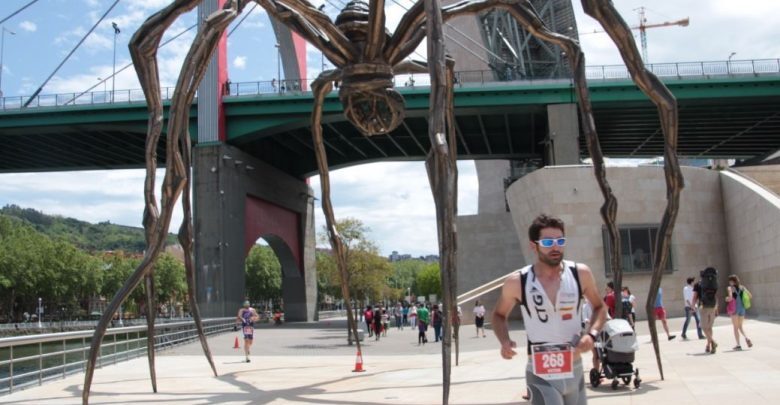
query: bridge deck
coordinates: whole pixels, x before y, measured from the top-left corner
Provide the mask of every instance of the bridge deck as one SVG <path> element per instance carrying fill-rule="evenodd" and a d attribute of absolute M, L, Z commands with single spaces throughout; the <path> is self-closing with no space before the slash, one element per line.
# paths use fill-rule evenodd
<path fill-rule="evenodd" d="M 354 346 L 346 346 L 343 322 L 331 321 L 317 324 L 264 327 L 257 331 L 251 364 L 243 362 L 242 349 L 232 349 L 235 333 L 230 333 L 210 338 L 220 376 L 214 378 L 196 343 L 165 352 L 157 358 L 158 394 L 151 393 L 146 360 L 142 358 L 97 370 L 90 403 L 156 403 L 305 404 L 441 404 L 440 348 L 432 341 L 418 348 L 415 332 L 391 330 L 381 341 L 366 340 L 363 354 L 365 373 L 351 373 L 355 363 Z M 588 383 L 586 390 L 591 403 L 600 404 L 731 404 L 735 403 L 774 404 L 780 396 L 780 353 L 775 344 L 780 338 L 780 324 L 770 321 L 747 320 L 744 328 L 753 338 L 755 347 L 741 352 L 732 352 L 733 336 L 730 321 L 721 315 L 716 322 L 715 335 L 720 345 L 717 355 L 705 355 L 703 340 L 661 342 L 665 379 L 661 382 L 644 322 L 638 326 L 640 348 L 634 365 L 639 368 L 643 382 L 639 391 L 622 386 L 615 392 L 607 384 L 594 390 Z M 452 404 L 499 404 L 520 403 L 524 385 L 525 355 L 511 362 L 498 357 L 498 345 L 492 334 L 485 339 L 474 337 L 472 327 L 465 325 L 463 331 L 460 365 L 453 370 L 451 400 Z M 79 404 L 83 374 L 2 397 L 2 403 Z M 512 331 L 512 337 L 519 343 L 526 341 L 523 331 Z M 682 324 L 682 319 L 669 319 L 674 330 Z M 525 353 L 525 347 L 518 347 L 518 353 Z M 591 366 L 587 355 L 583 364 Z"/>

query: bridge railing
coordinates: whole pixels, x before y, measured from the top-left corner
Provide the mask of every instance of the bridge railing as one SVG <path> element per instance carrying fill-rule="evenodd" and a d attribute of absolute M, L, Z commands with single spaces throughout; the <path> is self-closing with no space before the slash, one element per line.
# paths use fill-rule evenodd
<path fill-rule="evenodd" d="M 40 385 L 45 381 L 84 371 L 93 330 L 19 336 L 0 339 L 0 395 L 32 385 Z M 146 325 L 126 327 L 109 328 L 102 342 L 97 365 L 112 364 L 140 356 L 146 352 Z M 196 340 L 197 333 L 193 320 L 183 322 L 161 323 L 155 324 L 155 351 Z M 232 330 L 235 324 L 235 317 L 209 319 L 203 320 L 204 334 L 209 335 Z"/>
<path fill-rule="evenodd" d="M 647 68 L 658 76 L 667 80 L 704 78 L 702 79 L 742 76 L 780 75 L 780 59 L 760 59 L 756 60 L 713 61 L 647 64 Z M 119 103 L 145 103 L 145 98 L 140 88 L 129 90 L 101 91 L 40 95 L 31 100 L 27 108 L 46 107 L 55 107 L 69 105 L 97 105 Z M 314 79 L 292 80 L 273 80 L 267 81 L 228 83 L 224 95 L 236 97 L 244 96 L 301 94 L 308 92 Z M 569 76 L 557 76 L 531 79 L 514 72 L 500 73 L 490 70 L 479 71 L 459 71 L 455 73 L 456 83 L 460 86 L 481 86 L 505 83 L 538 83 L 553 80 L 569 80 Z M 586 76 L 589 81 L 627 80 L 631 77 L 625 65 L 586 66 Z M 417 74 L 415 75 L 400 75 L 395 78 L 397 87 L 426 87 L 430 84 L 428 75 Z M 0 110 L 21 110 L 29 98 L 28 96 L 0 97 Z M 174 87 L 162 87 L 161 92 L 163 100 L 170 100 L 174 93 Z"/>

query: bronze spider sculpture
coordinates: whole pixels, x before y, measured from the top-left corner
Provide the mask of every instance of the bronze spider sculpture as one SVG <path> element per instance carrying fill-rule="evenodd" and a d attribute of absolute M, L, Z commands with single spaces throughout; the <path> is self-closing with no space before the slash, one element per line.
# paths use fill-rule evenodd
<path fill-rule="evenodd" d="M 389 133 L 399 125 L 404 115 L 404 98 L 392 87 L 394 74 L 426 72 L 430 75 L 430 150 L 426 164 L 436 207 L 444 308 L 443 377 L 443 403 L 448 404 L 451 366 L 451 343 L 458 333 L 449 326 L 456 311 L 456 232 L 455 228 L 457 172 L 453 106 L 453 61 L 445 57 L 442 23 L 457 17 L 498 9 L 507 10 L 529 33 L 564 48 L 573 74 L 582 127 L 594 165 L 595 174 L 605 200 L 601 213 L 611 236 L 611 252 L 620 252 L 616 221 L 617 202 L 606 179 L 604 163 L 596 132 L 585 75 L 584 57 L 577 42 L 546 27 L 528 0 L 468 0 L 442 8 L 439 0 L 419 0 L 402 18 L 395 32 L 390 35 L 385 28 L 384 0 L 351 1 L 334 22 L 306 0 L 228 0 L 222 8 L 209 16 L 198 33 L 184 62 L 171 103 L 167 134 L 166 171 L 162 185 L 161 211 L 157 204 L 155 193 L 156 150 L 163 124 L 163 113 L 156 52 L 164 33 L 177 17 L 197 6 L 200 0 L 177 0 L 147 19 L 131 39 L 130 50 L 150 111 L 147 135 L 144 225 L 148 247 L 142 262 L 109 304 L 94 333 L 86 369 L 82 400 L 87 405 L 95 366 L 101 343 L 112 316 L 134 288 L 144 279 L 147 287 L 148 355 L 153 391 L 157 391 L 154 363 L 152 277 L 154 264 L 164 244 L 164 236 L 168 231 L 175 202 L 182 196 L 184 219 L 179 231 L 179 240 L 183 247 L 191 308 L 202 346 L 213 372 L 217 374 L 203 331 L 194 288 L 195 271 L 192 260 L 193 230 L 190 199 L 190 138 L 188 132 L 189 108 L 213 52 L 229 24 L 253 1 L 263 7 L 271 17 L 286 25 L 320 50 L 336 68 L 322 73 L 313 83 L 312 131 L 322 190 L 322 202 L 330 242 L 337 261 L 351 331 L 360 351 L 355 320 L 351 311 L 344 246 L 336 230 L 334 213 L 331 201 L 328 165 L 322 137 L 321 118 L 324 98 L 332 89 L 334 81 L 341 81 L 339 95 L 347 119 L 366 136 Z M 664 85 L 644 67 L 629 28 L 608 0 L 583 0 L 584 11 L 598 20 L 617 44 L 634 80 L 658 107 L 665 139 L 665 160 L 668 200 L 657 245 L 651 291 L 657 291 L 666 259 L 683 183 L 676 156 L 677 132 L 677 108 L 675 99 Z M 404 61 L 427 36 L 428 40 L 428 63 Z M 614 253 L 611 259 L 618 290 L 621 282 L 620 256 Z M 650 322 L 656 354 L 660 360 L 654 323 Z M 648 297 L 648 313 L 652 314 L 653 297 Z"/>

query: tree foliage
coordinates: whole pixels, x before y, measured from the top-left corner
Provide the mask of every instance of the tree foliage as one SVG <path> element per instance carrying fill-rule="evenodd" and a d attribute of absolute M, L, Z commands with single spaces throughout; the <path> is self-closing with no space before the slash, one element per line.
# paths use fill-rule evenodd
<path fill-rule="evenodd" d="M 24 218 L 0 214 L 0 319 L 18 322 L 24 320 L 23 312 L 35 313 L 39 297 L 43 302 L 46 316 L 64 317 L 87 316 L 91 300 L 101 297 L 110 300 L 136 268 L 140 261 L 139 254 L 126 254 L 122 251 L 92 254 L 85 252 L 63 236 L 51 236 L 38 231 L 30 220 L 41 226 L 68 223 L 75 227 L 78 221 L 46 216 L 33 210 L 16 209 L 24 214 Z M 186 283 L 183 264 L 169 254 L 162 254 L 155 267 L 155 279 L 156 301 L 163 303 L 186 301 Z M 138 305 L 145 297 L 141 286 L 132 293 L 125 306 L 127 310 L 135 311 Z"/>
<path fill-rule="evenodd" d="M 275 301 L 281 300 L 282 292 L 282 280 L 281 265 L 272 249 L 268 246 L 254 245 L 251 249 L 246 259 L 245 274 L 246 295 L 252 300 L 264 300 L 271 299 Z"/>
<path fill-rule="evenodd" d="M 113 251 L 121 250 L 126 252 L 141 253 L 146 247 L 144 232 L 142 228 L 118 225 L 107 222 L 92 224 L 72 218 L 48 215 L 33 209 L 20 207 L 15 205 L 7 205 L 0 209 L 0 214 L 20 219 L 36 230 L 50 237 L 67 241 L 81 249 L 94 252 Z M 171 245 L 176 243 L 176 236 L 169 233 L 166 244 Z"/>
<path fill-rule="evenodd" d="M 336 227 L 345 245 L 349 288 L 351 296 L 356 299 L 376 300 L 393 296 L 398 293 L 387 283 L 393 273 L 393 269 L 387 259 L 379 255 L 379 250 L 375 243 L 367 238 L 367 233 L 371 231 L 360 220 L 353 218 L 346 218 L 337 221 Z M 321 292 L 326 292 L 338 298 L 342 298 L 340 283 L 341 277 L 334 258 L 329 252 L 320 252 L 317 256 L 318 285 L 322 288 Z M 327 243 L 327 229 L 324 229 L 320 242 Z"/>
<path fill-rule="evenodd" d="M 439 263 L 437 262 L 428 264 L 418 273 L 416 278 L 418 294 L 427 298 L 430 294 L 436 294 L 438 298 L 441 297 L 441 281 Z"/>

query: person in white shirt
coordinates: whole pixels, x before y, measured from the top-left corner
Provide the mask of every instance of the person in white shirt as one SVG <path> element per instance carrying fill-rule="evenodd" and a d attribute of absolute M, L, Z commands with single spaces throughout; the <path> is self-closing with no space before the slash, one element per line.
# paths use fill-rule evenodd
<path fill-rule="evenodd" d="M 688 340 L 686 333 L 692 315 L 695 320 L 699 340 L 705 338 L 701 329 L 700 320 L 697 309 L 693 304 L 694 291 L 693 287 L 695 279 L 694 277 L 688 277 L 686 280 L 686 284 L 683 289 L 683 293 L 685 309 L 685 320 L 682 329 L 681 337 L 685 340 Z"/>
<path fill-rule="evenodd" d="M 486 311 L 485 307 L 481 304 L 479 300 L 477 300 L 474 307 L 473 312 L 475 317 L 476 333 L 479 338 L 480 330 L 482 330 L 482 338 L 486 337 L 484 329 L 484 319 Z"/>
<path fill-rule="evenodd" d="M 493 330 L 501 345 L 500 354 L 507 361 L 517 355 L 515 342 L 509 336 L 507 319 L 514 306 L 519 303 L 522 309 L 528 343 L 528 363 L 526 367 L 526 381 L 532 405 L 560 404 L 565 405 L 585 405 L 587 401 L 581 353 L 590 352 L 606 319 L 606 307 L 599 294 L 591 269 L 585 264 L 564 260 L 564 247 L 567 241 L 564 235 L 564 224 L 562 220 L 542 214 L 535 219 L 529 228 L 529 247 L 537 257 L 534 263 L 510 275 L 505 281 L 493 313 Z M 590 330 L 583 333 L 581 326 L 581 299 L 587 299 L 591 304 Z"/>

